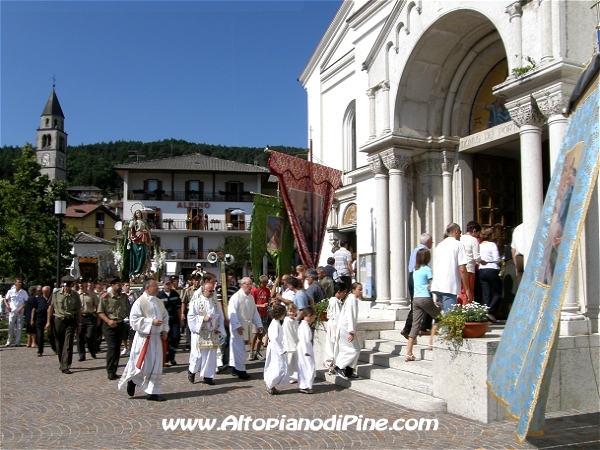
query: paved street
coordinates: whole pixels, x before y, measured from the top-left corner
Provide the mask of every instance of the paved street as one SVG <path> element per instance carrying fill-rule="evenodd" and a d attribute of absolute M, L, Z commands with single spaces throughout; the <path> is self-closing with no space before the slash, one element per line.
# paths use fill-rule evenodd
<path fill-rule="evenodd" d="M 117 391 L 117 381 L 107 381 L 102 352 L 99 359 L 73 363 L 73 376 L 59 373 L 57 360 L 48 347 L 43 358 L 36 357 L 36 350 L 25 347 L 2 348 L 0 353 L 1 375 L 1 448 L 274 448 L 417 448 L 421 449 L 462 448 L 482 449 L 527 448 L 599 448 L 598 413 L 580 412 L 567 417 L 549 418 L 547 435 L 518 445 L 514 437 L 514 423 L 502 422 L 485 425 L 448 414 L 429 414 L 410 410 L 320 381 L 316 382 L 314 395 L 298 394 L 293 386 L 278 396 L 267 396 L 262 379 L 262 363 L 252 363 L 248 368 L 254 379 L 242 382 L 228 374 L 215 376 L 216 386 L 188 383 L 186 373 L 187 352 L 176 357 L 180 365 L 165 369 L 164 394 L 169 400 L 162 403 L 146 402 L 144 392 L 137 392 L 135 398 L 129 399 L 125 391 Z M 262 418 L 330 419 L 334 415 L 361 415 L 365 418 L 388 419 L 390 424 L 399 419 L 419 418 L 438 419 L 438 431 L 357 431 L 355 425 L 350 425 L 347 431 L 233 431 L 219 431 L 215 428 L 210 431 L 163 431 L 162 420 L 182 418 L 216 419 L 219 425 L 229 415 Z M 121 358 L 119 374 L 128 358 Z"/>

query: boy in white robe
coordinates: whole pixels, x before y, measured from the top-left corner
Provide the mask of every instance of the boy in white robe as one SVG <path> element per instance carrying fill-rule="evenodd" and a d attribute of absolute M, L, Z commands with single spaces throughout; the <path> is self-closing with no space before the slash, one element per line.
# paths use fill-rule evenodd
<path fill-rule="evenodd" d="M 356 334 L 358 315 L 358 302 L 362 295 L 362 285 L 359 283 L 354 283 L 350 294 L 346 297 L 339 316 L 336 344 L 334 355 L 335 373 L 343 379 L 355 379 L 359 378 L 356 371 L 360 354 L 360 347 Z"/>
<path fill-rule="evenodd" d="M 240 290 L 230 298 L 228 307 L 230 327 L 230 358 L 229 365 L 233 367 L 232 375 L 236 375 L 241 379 L 248 379 L 252 377 L 247 373 L 245 364 L 247 356 L 245 345 L 249 344 L 252 333 L 252 324 L 256 325 L 259 334 L 263 333 L 262 323 L 256 307 L 254 299 L 250 294 L 253 285 L 251 280 L 248 276 L 242 279 Z"/>
<path fill-rule="evenodd" d="M 284 305 L 276 305 L 271 312 L 272 320 L 268 329 L 269 344 L 267 348 L 266 359 L 264 370 L 264 379 L 269 396 L 281 393 L 276 388 L 277 385 L 284 387 L 289 386 L 290 382 L 288 374 L 288 368 L 286 358 L 286 351 L 283 345 L 283 330 L 281 322 L 284 318 L 286 313 L 286 309 Z"/>
<path fill-rule="evenodd" d="M 298 330 L 298 343 L 297 347 L 298 367 L 298 384 L 299 392 L 309 394 L 313 393 L 312 388 L 315 376 L 315 362 L 313 348 L 311 340 L 312 338 L 312 332 L 309 325 L 315 320 L 316 316 L 314 309 L 310 306 L 304 309 L 304 318 L 299 325 Z"/>
<path fill-rule="evenodd" d="M 334 296 L 329 299 L 327 311 L 327 324 L 325 346 L 324 350 L 325 356 L 324 366 L 329 369 L 330 374 L 333 374 L 334 367 L 333 362 L 334 352 L 337 335 L 337 326 L 342 305 L 342 300 L 346 295 L 346 287 L 345 283 L 340 281 L 340 282 L 334 284 Z"/>
<path fill-rule="evenodd" d="M 147 401 L 162 401 L 166 400 L 162 395 L 162 378 L 166 347 L 163 342 L 167 340 L 169 325 L 169 315 L 162 301 L 156 297 L 158 290 L 158 282 L 153 279 L 149 279 L 144 282 L 144 294 L 138 298 L 132 306 L 130 314 L 130 325 L 136 332 L 130 353 L 130 357 L 118 385 L 119 390 L 125 384 L 127 384 L 127 392 L 130 397 L 134 397 L 136 385 L 142 388 L 147 394 Z"/>
<path fill-rule="evenodd" d="M 187 322 L 191 332 L 191 344 L 188 373 L 188 381 L 194 384 L 196 372 L 200 372 L 205 384 L 214 385 L 213 379 L 217 366 L 217 350 L 220 346 L 219 337 L 225 335 L 224 316 L 220 305 L 214 295 L 216 287 L 212 281 L 205 281 L 201 289 L 196 292 L 189 305 L 188 309 Z"/>
<path fill-rule="evenodd" d="M 296 383 L 298 378 L 297 369 L 297 357 L 296 353 L 298 340 L 298 322 L 295 318 L 297 314 L 297 309 L 296 305 L 292 304 L 287 307 L 287 315 L 284 319 L 283 326 L 283 345 L 286 352 L 287 365 L 291 383 Z"/>

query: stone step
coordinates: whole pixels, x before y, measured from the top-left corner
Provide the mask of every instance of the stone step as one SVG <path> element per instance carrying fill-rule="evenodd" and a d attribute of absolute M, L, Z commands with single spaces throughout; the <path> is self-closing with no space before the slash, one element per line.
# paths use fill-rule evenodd
<path fill-rule="evenodd" d="M 366 339 L 362 347 L 363 350 L 374 351 L 395 355 L 400 355 L 405 356 L 406 354 L 407 341 L 402 342 L 383 339 Z M 432 361 L 434 351 L 427 350 L 427 346 L 428 340 L 425 340 L 426 344 L 424 345 L 417 343 L 413 346 L 413 353 L 416 357 L 426 361 Z"/>
<path fill-rule="evenodd" d="M 393 330 L 395 326 L 395 322 L 391 320 L 385 320 L 367 319 L 369 318 L 363 319 L 359 318 L 357 325 L 357 332 L 366 331 Z"/>
<path fill-rule="evenodd" d="M 373 397 L 388 401 L 398 405 L 418 411 L 438 413 L 437 412 L 447 412 L 447 406 L 445 401 L 422 393 L 395 386 L 374 380 L 363 378 L 352 381 L 348 381 L 334 375 L 330 375 L 324 370 L 317 370 L 317 378 L 328 380 L 327 381 Z"/>
<path fill-rule="evenodd" d="M 405 356 L 394 355 L 392 354 L 373 351 L 362 350 L 359 359 L 359 361 L 371 364 L 395 369 L 403 372 L 412 373 L 427 377 L 433 377 L 433 362 L 426 360 L 405 362 Z"/>
<path fill-rule="evenodd" d="M 358 375 L 365 378 L 394 386 L 432 396 L 433 390 L 433 378 L 403 371 L 372 364 L 364 363 L 358 365 L 357 370 Z"/>

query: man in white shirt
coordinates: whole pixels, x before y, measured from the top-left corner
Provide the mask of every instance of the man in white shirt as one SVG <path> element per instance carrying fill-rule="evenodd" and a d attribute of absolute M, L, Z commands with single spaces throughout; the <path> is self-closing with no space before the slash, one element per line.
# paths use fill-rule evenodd
<path fill-rule="evenodd" d="M 4 300 L 4 304 L 9 317 L 9 327 L 7 341 L 5 346 L 20 346 L 23 320 L 24 310 L 28 297 L 27 293 L 22 288 L 22 278 L 17 278 L 12 289 L 8 291 Z M 13 336 L 16 339 L 12 340 Z"/>
<path fill-rule="evenodd" d="M 453 305 L 457 303 L 457 298 L 461 288 L 461 280 L 466 287 L 466 291 L 468 302 L 473 302 L 473 295 L 468 283 L 468 274 L 466 268 L 467 262 L 467 258 L 465 254 L 464 247 L 460 241 L 461 230 L 459 225 L 452 223 L 446 229 L 446 238 L 436 247 L 434 255 L 433 280 L 431 287 L 431 292 L 435 293 L 441 303 L 444 312 L 450 309 Z"/>
<path fill-rule="evenodd" d="M 348 289 L 350 289 L 352 282 L 352 278 L 354 274 L 352 267 L 352 256 L 348 248 L 348 241 L 341 241 L 340 247 L 334 254 L 335 263 L 334 266 L 340 279 L 345 282 Z"/>
<path fill-rule="evenodd" d="M 241 280 L 240 289 L 236 294 L 232 296 L 229 302 L 228 309 L 230 328 L 230 358 L 229 365 L 233 367 L 233 375 L 237 375 L 241 379 L 249 379 L 250 375 L 246 371 L 245 363 L 246 359 L 246 352 L 245 345 L 249 344 L 252 333 L 252 324 L 256 325 L 259 335 L 263 333 L 262 323 L 255 304 L 254 298 L 250 295 L 253 285 L 252 281 L 249 277 L 245 277 Z"/>
<path fill-rule="evenodd" d="M 485 264 L 485 261 L 482 262 L 480 256 L 479 237 L 481 230 L 481 225 L 474 221 L 467 222 L 467 232 L 460 237 L 460 242 L 463 244 L 467 261 L 466 269 L 468 273 L 469 287 L 474 297 L 475 293 L 476 268 L 477 264 Z M 465 285 L 463 284 L 461 288 L 461 292 L 459 296 L 459 303 L 464 304 L 468 303 L 466 293 Z"/>

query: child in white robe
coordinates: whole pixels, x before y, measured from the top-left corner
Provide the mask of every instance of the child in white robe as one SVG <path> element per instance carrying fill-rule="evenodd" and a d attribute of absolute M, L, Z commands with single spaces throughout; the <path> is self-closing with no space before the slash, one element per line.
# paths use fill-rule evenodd
<path fill-rule="evenodd" d="M 299 392 L 309 394 L 313 393 L 312 388 L 315 376 L 315 361 L 312 343 L 312 332 L 309 325 L 315 320 L 316 316 L 314 309 L 310 306 L 304 309 L 304 318 L 299 325 L 298 330 L 298 343 L 297 347 L 298 365 L 298 384 Z"/>
<path fill-rule="evenodd" d="M 343 379 L 357 379 L 360 377 L 356 373 L 360 352 L 360 347 L 356 334 L 358 314 L 358 303 L 362 296 L 362 284 L 358 283 L 353 283 L 351 290 L 343 304 L 339 317 L 336 344 L 334 354 L 335 373 Z"/>
<path fill-rule="evenodd" d="M 298 378 L 297 369 L 297 357 L 296 352 L 298 340 L 298 322 L 295 318 L 297 314 L 297 308 L 295 304 L 292 304 L 287 307 L 287 315 L 284 319 L 283 326 L 283 343 L 286 353 L 288 369 L 288 373 L 290 376 L 290 383 L 296 383 Z"/>
<path fill-rule="evenodd" d="M 325 346 L 324 350 L 325 354 L 325 367 L 329 369 L 331 375 L 333 374 L 334 367 L 333 363 L 334 351 L 337 334 L 337 326 L 342 305 L 342 300 L 346 295 L 346 287 L 345 283 L 340 281 L 340 282 L 334 284 L 334 296 L 329 299 L 327 311 L 327 324 Z"/>
<path fill-rule="evenodd" d="M 281 393 L 276 388 L 277 385 L 284 387 L 290 385 L 289 380 L 287 363 L 286 358 L 286 352 L 283 345 L 283 329 L 280 321 L 284 319 L 286 313 L 286 309 L 284 305 L 275 305 L 271 313 L 272 321 L 268 328 L 269 344 L 267 348 L 265 365 L 264 370 L 264 379 L 269 396 Z"/>

